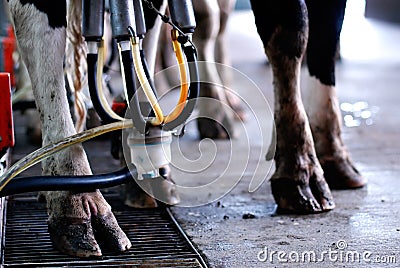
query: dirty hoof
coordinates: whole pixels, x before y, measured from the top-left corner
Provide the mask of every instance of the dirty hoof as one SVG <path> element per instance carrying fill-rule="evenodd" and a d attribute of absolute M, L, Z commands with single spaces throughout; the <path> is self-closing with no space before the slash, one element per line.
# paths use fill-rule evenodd
<path fill-rule="evenodd" d="M 121 188 L 120 194 L 122 199 L 123 199 L 124 204 L 130 207 L 135 208 L 153 208 L 157 207 L 157 203 L 155 199 L 144 191 L 136 182 L 137 181 L 132 181 L 132 182 L 122 185 Z M 146 182 L 141 182 L 144 183 Z"/>
<path fill-rule="evenodd" d="M 60 219 L 56 221 L 48 222 L 48 228 L 51 239 L 53 243 L 54 247 L 60 251 L 69 255 L 80 257 L 92 257 L 101 256 L 102 254 L 101 250 L 95 239 L 93 231 L 91 224 L 89 220 L 79 219 L 72 220 L 67 218 L 63 219 Z"/>
<path fill-rule="evenodd" d="M 215 139 L 228 139 L 231 137 L 230 136 L 224 125 L 222 125 L 214 120 L 206 118 L 198 118 L 197 121 L 197 125 L 199 132 L 200 138 L 202 139 L 206 138 Z"/>
<path fill-rule="evenodd" d="M 245 121 L 247 120 L 247 113 L 244 107 L 243 103 L 240 98 L 235 95 L 235 94 L 226 92 L 228 93 L 226 94 L 228 103 L 233 112 L 233 116 L 235 120 L 244 122 Z"/>
<path fill-rule="evenodd" d="M 157 207 L 161 203 L 156 201 L 159 200 L 164 205 L 175 205 L 180 202 L 180 198 L 176 190 L 176 187 L 171 175 L 170 167 L 166 166 L 159 169 L 160 177 L 150 179 L 146 179 L 139 181 L 134 181 L 128 184 L 121 186 L 121 195 L 126 205 L 131 207 L 138 208 L 152 208 Z"/>
<path fill-rule="evenodd" d="M 279 214 L 306 214 L 319 213 L 332 210 L 335 206 L 332 196 L 327 183 L 323 179 L 312 176 L 309 183 L 307 183 L 288 178 L 281 178 L 273 177 L 271 180 L 271 186 L 273 195 L 278 207 L 276 212 Z"/>
<path fill-rule="evenodd" d="M 64 253 L 73 256 L 85 258 L 90 257 L 97 257 L 102 256 L 101 250 L 96 240 L 96 237 L 111 249 L 122 252 L 128 250 L 131 246 L 131 242 L 118 225 L 114 216 L 111 212 L 104 216 L 97 215 L 92 218 L 92 221 L 84 219 L 60 219 L 56 221 L 48 222 L 48 228 L 51 239 L 55 248 Z"/>
<path fill-rule="evenodd" d="M 130 241 L 124 232 L 120 228 L 118 225 L 114 215 L 111 212 L 106 215 L 101 215 L 95 216 L 92 220 L 92 224 L 95 231 L 94 233 L 96 238 L 100 241 L 104 243 L 107 247 L 114 251 L 124 252 L 128 250 L 132 246 Z"/>
<path fill-rule="evenodd" d="M 75 193 L 59 191 L 46 192 L 46 198 L 49 217 L 47 222 L 51 239 L 55 248 L 66 254 L 78 257 L 94 257 L 102 255 L 97 239 L 103 239 L 104 244 L 111 246 L 114 250 L 125 251 L 132 246 L 128 238 L 119 226 L 113 214 L 109 205 L 97 189 L 95 192 Z"/>
<path fill-rule="evenodd" d="M 198 116 L 197 117 L 197 125 L 200 138 L 221 139 L 229 139 L 234 137 L 234 114 L 230 105 L 233 101 L 229 102 L 224 89 L 212 83 L 201 83 L 200 88 L 200 97 L 197 101 Z M 235 104 L 241 104 L 238 100 Z M 232 97 L 236 96 L 231 93 Z"/>
<path fill-rule="evenodd" d="M 368 182 L 359 172 L 353 165 L 348 158 L 332 159 L 334 158 L 321 158 L 320 161 L 322 167 L 324 171 L 324 176 L 331 189 L 351 189 L 363 187 Z"/>
<path fill-rule="evenodd" d="M 175 183 L 172 178 L 172 173 L 169 165 L 159 169 L 160 177 L 156 178 L 151 181 L 151 187 L 153 195 L 157 200 L 161 201 L 163 205 L 167 205 L 171 206 L 176 205 L 180 202 L 180 198 L 176 189 Z"/>

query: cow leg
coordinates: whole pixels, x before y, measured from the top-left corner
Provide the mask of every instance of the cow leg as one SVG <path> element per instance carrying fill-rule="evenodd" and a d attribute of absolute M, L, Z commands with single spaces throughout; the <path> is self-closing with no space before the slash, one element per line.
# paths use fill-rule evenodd
<path fill-rule="evenodd" d="M 10 0 L 9 5 L 21 54 L 26 64 L 31 79 L 33 92 L 40 117 L 42 128 L 43 144 L 45 145 L 76 133 L 70 114 L 64 82 L 63 64 L 66 34 L 66 6 L 54 1 L 30 1 Z M 49 216 L 48 221 L 49 232 L 56 248 L 66 253 L 80 257 L 97 256 L 101 255 L 101 251 L 94 237 L 94 229 L 105 239 L 107 244 L 120 251 L 126 250 L 132 245 L 118 225 L 110 207 L 98 190 L 89 193 L 55 192 L 46 192 L 46 198 Z M 69 147 L 62 152 L 54 155 L 43 162 L 43 174 L 52 175 L 64 174 L 76 175 L 91 174 L 91 170 L 85 153 L 81 145 Z"/>
<path fill-rule="evenodd" d="M 336 0 L 320 1 L 306 0 L 309 16 L 309 38 L 307 52 L 307 62 L 310 74 L 312 76 L 311 85 L 309 89 L 307 110 L 314 139 L 316 151 L 327 181 L 331 188 L 356 188 L 364 185 L 366 181 L 354 167 L 350 159 L 348 151 L 341 138 L 342 118 L 336 93 L 335 84 L 335 58 L 346 5 L 346 0 Z"/>
<path fill-rule="evenodd" d="M 219 74 L 224 86 L 227 88 L 225 91 L 227 101 L 235 113 L 235 118 L 241 120 L 246 120 L 246 113 L 243 106 L 243 103 L 236 93 L 232 91 L 231 87 L 233 79 L 232 74 L 230 68 L 226 68 L 223 66 L 231 66 L 230 58 L 228 54 L 228 50 L 227 47 L 228 41 L 226 37 L 226 30 L 229 17 L 233 10 L 236 2 L 236 0 L 218 0 L 218 2 L 220 13 L 220 25 L 219 30 L 216 41 L 215 56 L 215 61 L 223 65 L 217 67 Z"/>
<path fill-rule="evenodd" d="M 308 28 L 307 11 L 304 0 L 259 1 L 253 0 L 252 6 L 255 17 L 256 26 L 264 45 L 266 53 L 272 66 L 274 93 L 275 98 L 274 113 L 277 137 L 277 145 L 275 157 L 276 170 L 271 180 L 271 186 L 273 194 L 278 206 L 278 212 L 303 213 L 315 213 L 329 210 L 334 208 L 334 202 L 328 186 L 323 176 L 323 172 L 316 155 L 310 127 L 303 105 L 300 92 L 300 74 L 301 62 L 306 46 L 308 35 Z"/>
<path fill-rule="evenodd" d="M 229 104 L 226 99 L 225 90 L 217 85 L 223 85 L 217 69 L 214 63 L 216 61 L 215 56 L 215 49 L 217 37 L 220 27 L 220 12 L 217 0 L 195 0 L 193 4 L 195 12 L 197 26 L 193 38 L 195 44 L 197 48 L 198 56 L 199 61 L 207 62 L 199 65 L 201 84 L 200 95 L 203 99 L 198 102 L 199 116 L 197 123 L 201 138 L 228 138 L 233 132 L 233 117 L 230 111 L 226 109 Z M 218 101 L 207 101 L 206 98 L 211 98 Z"/>

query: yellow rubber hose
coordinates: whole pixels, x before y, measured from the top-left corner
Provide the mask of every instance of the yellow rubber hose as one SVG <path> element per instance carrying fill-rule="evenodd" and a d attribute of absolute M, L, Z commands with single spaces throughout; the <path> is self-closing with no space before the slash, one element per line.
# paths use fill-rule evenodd
<path fill-rule="evenodd" d="M 180 93 L 180 97 L 178 103 L 174 109 L 170 114 L 165 117 L 164 122 L 168 123 L 176 119 L 182 112 L 185 106 L 187 99 L 189 88 L 189 83 L 188 83 L 186 67 L 183 54 L 181 45 L 177 40 L 177 33 L 176 29 L 171 32 L 173 47 L 179 67 L 180 81 L 181 88 Z"/>
<path fill-rule="evenodd" d="M 124 118 L 115 113 L 111 108 L 104 94 L 103 87 L 103 79 L 102 81 L 103 73 L 103 68 L 104 64 L 105 52 L 104 40 L 102 39 L 98 48 L 98 56 L 97 73 L 96 77 L 98 93 L 101 104 L 106 112 L 108 113 L 111 118 L 118 120 L 124 120 Z"/>
<path fill-rule="evenodd" d="M 134 64 L 135 71 L 141 86 L 154 112 L 156 117 L 149 122 L 154 126 L 161 125 L 164 121 L 164 116 L 160 106 L 156 97 L 148 81 L 143 68 L 140 55 L 140 51 L 139 44 L 134 37 L 131 37 L 132 53 Z"/>

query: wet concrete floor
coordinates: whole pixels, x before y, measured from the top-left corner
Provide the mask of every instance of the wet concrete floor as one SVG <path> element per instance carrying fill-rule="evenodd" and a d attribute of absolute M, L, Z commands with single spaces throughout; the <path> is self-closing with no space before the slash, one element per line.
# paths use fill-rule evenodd
<path fill-rule="evenodd" d="M 357 167 L 369 182 L 367 186 L 358 190 L 332 191 L 337 206 L 332 212 L 314 215 L 275 215 L 275 205 L 268 180 L 273 171 L 273 163 L 265 161 L 265 156 L 269 143 L 272 124 L 272 115 L 266 104 L 273 104 L 271 70 L 267 64 L 249 12 L 242 11 L 234 13 L 229 24 L 229 50 L 232 60 L 232 66 L 239 71 L 234 74 L 235 81 L 232 86 L 247 103 L 249 118 L 242 127 L 239 123 L 235 126 L 240 134 L 232 141 L 198 141 L 195 123 L 188 124 L 186 136 L 173 143 L 174 178 L 180 187 L 182 203 L 172 209 L 178 220 L 212 267 L 398 267 L 400 262 L 400 190 L 399 140 L 400 130 L 398 120 L 400 95 L 398 91 L 400 80 L 400 54 L 398 48 L 400 37 L 400 26 L 368 20 L 368 31 L 361 36 L 359 31 L 345 27 L 343 33 L 357 38 L 342 41 L 343 60 L 337 65 L 337 87 L 346 125 L 343 130 L 343 137 Z M 118 169 L 119 162 L 110 158 L 108 141 L 98 139 L 85 144 L 94 173 L 99 173 Z M 33 148 L 24 146 L 24 129 L 21 121 L 16 127 L 17 143 L 13 154 L 16 160 Z M 362 44 L 368 56 L 362 58 L 359 49 L 350 46 L 361 42 L 362 38 L 376 40 Z M 306 69 L 303 69 L 302 90 L 307 91 Z M 36 166 L 24 174 L 39 174 L 40 167 Z"/>

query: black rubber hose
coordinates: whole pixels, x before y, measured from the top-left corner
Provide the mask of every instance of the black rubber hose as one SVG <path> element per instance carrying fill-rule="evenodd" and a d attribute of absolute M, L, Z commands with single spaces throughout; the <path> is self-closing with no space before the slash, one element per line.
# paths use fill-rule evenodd
<path fill-rule="evenodd" d="M 184 48 L 184 52 L 186 56 L 189 68 L 190 80 L 189 93 L 188 91 L 187 103 L 182 112 L 176 119 L 168 123 L 163 126 L 163 130 L 169 131 L 184 123 L 188 119 L 192 113 L 195 107 L 198 98 L 200 93 L 200 85 L 199 72 L 197 62 L 197 54 L 196 50 L 194 46 L 188 46 Z"/>
<path fill-rule="evenodd" d="M 123 68 L 125 80 L 126 87 L 130 105 L 130 114 L 132 118 L 135 128 L 141 133 L 146 133 L 146 122 L 143 117 L 141 111 L 139 104 L 138 97 L 136 93 L 136 87 L 133 62 L 132 53 L 130 50 L 121 51 L 121 57 Z"/>
<path fill-rule="evenodd" d="M 100 118 L 105 124 L 119 121 L 110 116 L 105 110 L 102 104 L 101 103 L 98 93 L 97 82 L 97 71 L 96 73 L 97 68 L 98 54 L 93 54 L 89 53 L 87 54 L 88 76 L 88 84 L 91 100 L 96 111 Z"/>
<path fill-rule="evenodd" d="M 143 49 L 140 49 L 140 55 L 143 66 L 143 68 L 145 72 L 146 77 L 149 83 L 152 90 L 156 97 L 157 97 L 157 91 L 155 89 L 154 83 L 149 72 L 147 61 L 145 55 L 145 53 Z"/>
<path fill-rule="evenodd" d="M 103 68 L 103 72 L 105 73 L 109 73 L 107 72 L 110 71 L 110 67 L 111 67 L 117 55 L 117 44 L 115 40 L 116 39 L 112 39 L 110 45 L 110 56 L 106 64 Z"/>
<path fill-rule="evenodd" d="M 20 193 L 42 191 L 71 191 L 88 192 L 97 189 L 106 188 L 115 186 L 126 183 L 133 180 L 133 177 L 137 177 L 137 173 L 132 176 L 128 167 L 122 169 L 114 172 L 104 174 L 94 175 L 70 176 L 42 176 L 18 177 L 11 180 L 0 192 L 0 197 L 2 197 Z"/>

